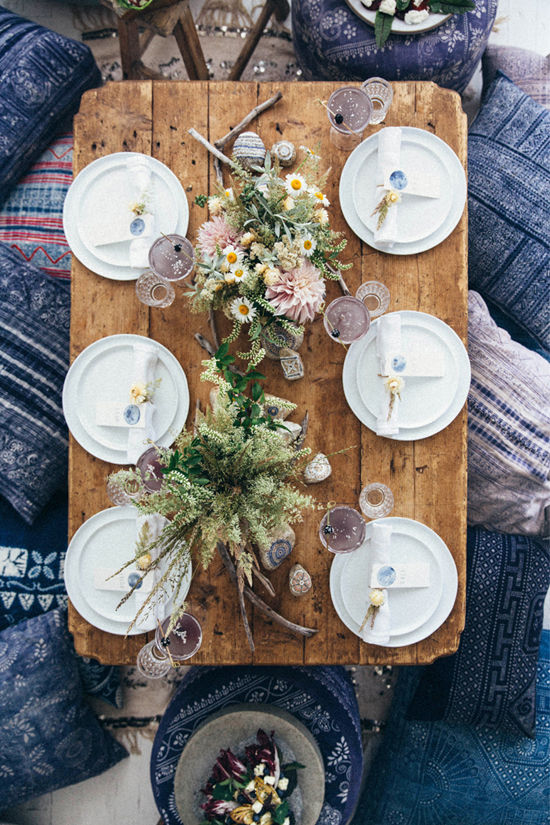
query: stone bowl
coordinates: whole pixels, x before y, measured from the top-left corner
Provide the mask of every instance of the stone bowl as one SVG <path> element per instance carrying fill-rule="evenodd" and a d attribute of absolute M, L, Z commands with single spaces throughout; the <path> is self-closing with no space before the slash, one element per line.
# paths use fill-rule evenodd
<path fill-rule="evenodd" d="M 221 749 L 229 748 L 238 756 L 244 751 L 244 746 L 256 741 L 256 733 L 260 727 L 269 735 L 272 730 L 285 762 L 297 761 L 306 766 L 297 773 L 297 786 L 289 800 L 298 825 L 315 825 L 320 815 L 324 800 L 325 774 L 323 759 L 316 741 L 308 729 L 289 713 L 275 706 L 247 703 L 228 707 L 209 717 L 191 736 L 183 750 L 176 769 L 174 780 L 175 802 L 182 821 L 187 825 L 198 825 L 204 819 L 199 805 L 205 799 L 200 790 L 206 783 Z"/>

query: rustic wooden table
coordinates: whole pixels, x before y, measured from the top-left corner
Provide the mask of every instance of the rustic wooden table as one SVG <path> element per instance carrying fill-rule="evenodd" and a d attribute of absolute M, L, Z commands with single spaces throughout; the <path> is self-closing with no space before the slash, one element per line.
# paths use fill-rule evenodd
<path fill-rule="evenodd" d="M 422 441 L 404 442 L 380 438 L 359 423 L 345 402 L 341 376 L 345 350 L 328 339 L 319 318 L 308 327 L 301 353 L 306 366 L 306 378 L 292 383 L 284 382 L 277 362 L 263 361 L 269 391 L 297 401 L 296 421 L 309 409 L 311 421 L 306 445 L 328 454 L 350 445 L 361 447 L 332 458 L 332 478 L 312 489 L 319 501 L 335 500 L 356 506 L 362 485 L 376 480 L 387 484 L 395 495 L 394 515 L 417 519 L 435 530 L 448 545 L 458 567 L 459 583 L 455 607 L 446 622 L 431 637 L 414 645 L 394 649 L 366 645 L 344 627 L 333 608 L 329 592 L 329 571 L 333 556 L 321 547 L 317 534 L 319 512 L 310 512 L 296 529 L 297 541 L 291 560 L 301 562 L 312 574 L 313 590 L 300 600 L 290 596 L 287 585 L 289 561 L 269 576 L 278 594 L 272 605 L 293 621 L 319 628 L 310 640 L 295 636 L 248 608 L 257 651 L 251 656 L 242 628 L 234 588 L 218 560 L 195 577 L 189 596 L 189 608 L 203 624 L 204 642 L 191 664 L 424 664 L 456 650 L 464 623 L 466 516 L 466 409 L 441 433 Z M 116 83 L 85 93 L 75 123 L 74 174 L 99 156 L 126 150 L 150 154 L 168 165 L 184 184 L 190 205 L 189 237 L 193 240 L 206 212 L 193 203 L 196 195 L 212 191 L 215 179 L 211 158 L 186 132 L 191 125 L 213 142 L 223 135 L 256 105 L 281 89 L 284 98 L 252 125 L 268 146 L 283 136 L 298 145 L 320 145 L 324 165 L 332 169 L 328 186 L 333 225 L 349 238 L 344 257 L 354 267 L 344 275 L 353 294 L 362 281 L 378 279 L 392 292 L 390 310 L 418 310 L 438 316 L 467 341 L 467 223 L 466 212 L 454 232 L 439 246 L 422 254 L 404 257 L 379 253 L 358 240 L 347 226 L 338 206 L 338 181 L 347 155 L 331 145 L 326 113 L 316 100 L 328 98 L 335 83 L 227 83 L 145 81 Z M 71 358 L 100 337 L 118 333 L 145 334 L 167 346 L 181 362 L 189 379 L 192 411 L 197 398 L 206 403 L 209 386 L 198 382 L 204 353 L 193 339 L 194 331 L 210 336 L 206 318 L 189 313 L 187 302 L 182 296 L 167 310 L 149 309 L 137 301 L 133 283 L 116 282 L 94 275 L 73 257 Z M 439 135 L 466 163 L 466 121 L 458 94 L 427 82 L 394 84 L 395 97 L 385 125 L 417 126 Z M 88 517 L 109 506 L 104 484 L 111 467 L 87 454 L 71 437 L 69 475 L 70 492 L 69 539 Z M 146 636 L 126 639 L 99 631 L 87 623 L 71 605 L 69 622 L 77 651 L 106 663 L 133 663 Z M 328 299 L 340 294 L 336 284 L 329 284 Z"/>

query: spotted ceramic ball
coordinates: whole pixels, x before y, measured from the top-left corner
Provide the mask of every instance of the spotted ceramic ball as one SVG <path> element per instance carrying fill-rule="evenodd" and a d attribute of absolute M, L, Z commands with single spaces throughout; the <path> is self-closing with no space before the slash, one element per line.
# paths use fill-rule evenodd
<path fill-rule="evenodd" d="M 266 150 L 264 143 L 257 133 L 253 132 L 243 132 L 235 141 L 233 148 L 233 159 L 239 162 L 245 168 L 250 170 L 252 166 L 261 166 L 265 160 Z"/>

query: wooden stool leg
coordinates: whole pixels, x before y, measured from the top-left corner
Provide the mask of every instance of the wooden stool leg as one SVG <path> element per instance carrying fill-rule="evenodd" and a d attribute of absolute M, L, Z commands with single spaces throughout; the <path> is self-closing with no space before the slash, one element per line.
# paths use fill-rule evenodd
<path fill-rule="evenodd" d="M 190 9 L 187 6 L 183 11 L 174 29 L 174 34 L 188 73 L 190 80 L 209 80 L 209 75 L 208 70 Z"/>
<path fill-rule="evenodd" d="M 118 21 L 118 31 L 120 47 L 122 74 L 124 79 L 133 79 L 139 77 L 139 67 L 141 54 L 137 19 L 126 20 L 121 17 Z"/>
<path fill-rule="evenodd" d="M 258 19 L 251 30 L 240 53 L 234 66 L 229 75 L 229 80 L 239 80 L 246 66 L 262 35 L 263 31 L 275 9 L 276 4 L 276 0 L 267 0 L 262 10 Z"/>

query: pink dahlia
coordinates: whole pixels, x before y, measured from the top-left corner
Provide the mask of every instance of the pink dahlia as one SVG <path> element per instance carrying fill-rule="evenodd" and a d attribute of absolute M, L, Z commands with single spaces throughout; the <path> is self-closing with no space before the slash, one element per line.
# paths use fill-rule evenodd
<path fill-rule="evenodd" d="M 215 216 L 210 220 L 202 224 L 198 232 L 198 246 L 203 253 L 211 257 L 216 253 L 217 246 L 222 250 L 229 245 L 236 245 L 238 234 L 228 223 L 223 216 Z"/>
<path fill-rule="evenodd" d="M 281 274 L 280 280 L 275 284 L 266 288 L 266 297 L 274 307 L 277 315 L 285 316 L 301 324 L 307 321 L 312 321 L 325 296 L 325 285 L 318 269 L 305 259 L 300 267 Z"/>

